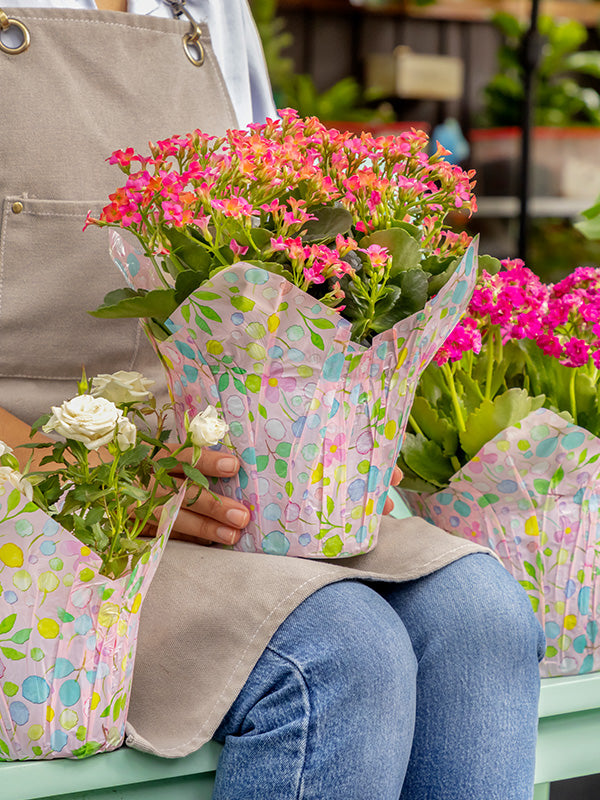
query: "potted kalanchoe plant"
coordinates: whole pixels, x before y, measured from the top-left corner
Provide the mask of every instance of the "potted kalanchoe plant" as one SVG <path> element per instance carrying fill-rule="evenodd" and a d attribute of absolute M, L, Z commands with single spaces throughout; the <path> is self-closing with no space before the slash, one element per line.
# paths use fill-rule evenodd
<path fill-rule="evenodd" d="M 126 184 L 113 193 L 99 220 L 87 222 L 130 231 L 135 247 L 112 230 L 112 254 L 131 286 L 109 293 L 96 316 L 143 316 L 168 373 L 179 421 L 208 401 L 221 410 L 229 424 L 232 444 L 243 464 L 238 477 L 218 489 L 246 502 L 252 519 L 237 548 L 295 556 L 330 557 L 362 553 L 373 547 L 417 376 L 460 316 L 475 280 L 474 248 L 466 234 L 453 234 L 444 220 L 454 208 L 474 209 L 471 175 L 444 161 L 441 148 L 429 156 L 427 136 L 418 130 L 391 137 L 356 136 L 328 129 L 315 118 L 302 119 L 288 108 L 279 118 L 216 138 L 197 132 L 155 143 L 144 156 L 130 149 L 118 151 L 110 158 L 127 176 Z"/>
<path fill-rule="evenodd" d="M 0 711 L 0 760 L 79 758 L 118 747 L 122 743 L 129 700 L 140 608 L 187 488 L 171 474 L 175 470 L 206 489 L 209 482 L 194 465 L 202 446 L 215 444 L 226 434 L 226 425 L 210 407 L 188 423 L 184 443 L 166 450 L 165 409 L 157 409 L 146 379 L 138 373 L 122 372 L 95 377 L 89 388 L 85 378 L 79 383 L 79 394 L 38 420 L 32 429 L 61 436 L 61 440 L 25 445 L 42 457 L 38 466 L 21 469 L 12 449 L 0 442 L 0 591 L 10 613 L 0 620 L 0 672 L 5 700 Z M 139 538 L 153 522 L 153 538 Z M 190 464 L 180 458 L 187 448 L 192 450 Z M 151 431 L 146 419 L 157 417 L 157 427 Z"/>
<path fill-rule="evenodd" d="M 423 374 L 418 386 L 400 461 L 405 474 L 402 485 L 404 499 L 415 512 L 454 533 L 492 547 L 525 588 L 545 629 L 548 644 L 542 670 L 545 676 L 588 672 L 600 668 L 597 643 L 599 609 L 594 597 L 600 563 L 597 528 L 600 499 L 600 403 L 598 378 L 600 366 L 600 269 L 578 268 L 555 285 L 545 284 L 519 261 L 506 261 L 504 270 L 492 277 L 484 272 L 476 287 L 468 311 Z"/>

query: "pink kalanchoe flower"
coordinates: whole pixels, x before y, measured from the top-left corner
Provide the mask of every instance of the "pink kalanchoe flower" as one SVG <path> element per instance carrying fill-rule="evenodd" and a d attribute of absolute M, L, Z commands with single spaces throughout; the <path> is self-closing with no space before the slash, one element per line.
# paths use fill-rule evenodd
<path fill-rule="evenodd" d="M 247 246 L 240 245 L 235 239 L 231 239 L 229 245 L 233 253 L 236 257 L 244 256 L 248 251 L 249 247 Z"/>
<path fill-rule="evenodd" d="M 366 254 L 374 270 L 382 274 L 391 260 L 391 256 L 387 248 L 376 244 L 373 244 L 366 248 L 367 249 L 359 248 L 359 249 Z"/>
<path fill-rule="evenodd" d="M 274 251 L 284 251 L 287 249 L 287 245 L 286 240 L 285 241 L 281 235 L 276 238 L 271 237 L 270 242 L 270 248 Z"/>
<path fill-rule="evenodd" d="M 135 158 L 135 152 L 132 147 L 128 147 L 125 151 L 121 150 L 114 151 L 107 160 L 109 164 L 117 164 L 122 167 L 128 167 Z"/>
<path fill-rule="evenodd" d="M 251 217 L 254 211 L 252 207 L 247 201 L 242 198 L 233 196 L 231 197 L 221 199 L 213 198 L 210 201 L 213 208 L 221 212 L 228 217 L 239 217 L 237 216 Z"/>
<path fill-rule="evenodd" d="M 579 367 L 588 363 L 590 352 L 590 348 L 588 343 L 573 336 L 564 346 L 564 356 L 560 360 L 565 366 L 572 367 Z"/>
<path fill-rule="evenodd" d="M 324 273 L 324 265 L 316 262 L 309 267 L 304 267 L 303 272 L 308 285 L 324 283 L 326 277 Z"/>
<path fill-rule="evenodd" d="M 545 354 L 556 358 L 560 358 L 563 352 L 563 348 L 558 338 L 552 334 L 542 333 L 535 338 L 536 343 Z"/>

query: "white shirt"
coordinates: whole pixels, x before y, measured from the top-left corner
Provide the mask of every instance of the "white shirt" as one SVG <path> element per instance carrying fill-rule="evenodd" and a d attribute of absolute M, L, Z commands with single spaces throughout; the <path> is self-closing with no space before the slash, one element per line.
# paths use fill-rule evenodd
<path fill-rule="evenodd" d="M 215 54 L 231 97 L 240 127 L 244 127 L 251 122 L 263 122 L 267 116 L 273 118 L 276 114 L 269 80 L 258 32 L 246 0 L 186 0 L 186 8 L 194 19 L 201 23 L 205 23 L 209 29 Z M 54 8 L 93 9 L 97 8 L 95 0 L 7 0 L 6 8 Z M 128 11 L 134 14 L 173 18 L 170 8 L 161 0 L 128 0 Z"/>

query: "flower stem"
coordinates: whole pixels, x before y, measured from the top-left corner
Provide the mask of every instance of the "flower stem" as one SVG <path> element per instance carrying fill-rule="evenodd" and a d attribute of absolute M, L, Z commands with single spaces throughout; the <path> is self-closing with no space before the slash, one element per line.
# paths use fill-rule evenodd
<path fill-rule="evenodd" d="M 411 426 L 417 435 L 424 435 L 422 431 L 416 421 L 413 415 L 411 415 L 413 414 L 409 415 L 409 422 Z"/>
<path fill-rule="evenodd" d="M 485 395 L 485 399 L 490 400 L 492 392 L 491 393 L 492 384 L 494 361 L 494 349 L 495 341 L 494 330 L 492 329 L 489 333 L 489 338 L 487 350 L 487 363 L 486 376 Z"/>
<path fill-rule="evenodd" d="M 452 371 L 448 363 L 446 363 L 441 366 L 450 394 L 453 407 L 455 414 L 457 426 L 460 431 L 466 431 L 466 427 L 457 393 Z"/>
<path fill-rule="evenodd" d="M 569 385 L 569 392 L 571 408 L 571 413 L 573 417 L 575 425 L 577 422 L 577 407 L 575 385 L 576 374 L 576 369 L 572 368 L 571 373 Z"/>

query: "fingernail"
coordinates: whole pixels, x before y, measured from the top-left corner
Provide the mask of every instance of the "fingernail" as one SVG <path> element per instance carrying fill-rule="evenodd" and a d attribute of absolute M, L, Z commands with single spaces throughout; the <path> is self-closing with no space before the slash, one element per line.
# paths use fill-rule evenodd
<path fill-rule="evenodd" d="M 229 522 L 233 525 L 238 528 L 242 528 L 247 524 L 248 516 L 247 512 L 241 509 L 237 509 L 231 508 L 226 513 L 226 517 Z"/>
<path fill-rule="evenodd" d="M 239 467 L 237 459 L 230 457 L 224 457 L 218 460 L 217 464 L 217 468 L 221 473 L 228 474 L 233 474 L 237 473 Z"/>
<path fill-rule="evenodd" d="M 216 529 L 216 533 L 220 540 L 227 544 L 235 544 L 239 535 L 238 531 L 235 531 L 225 527 L 220 526 Z"/>

